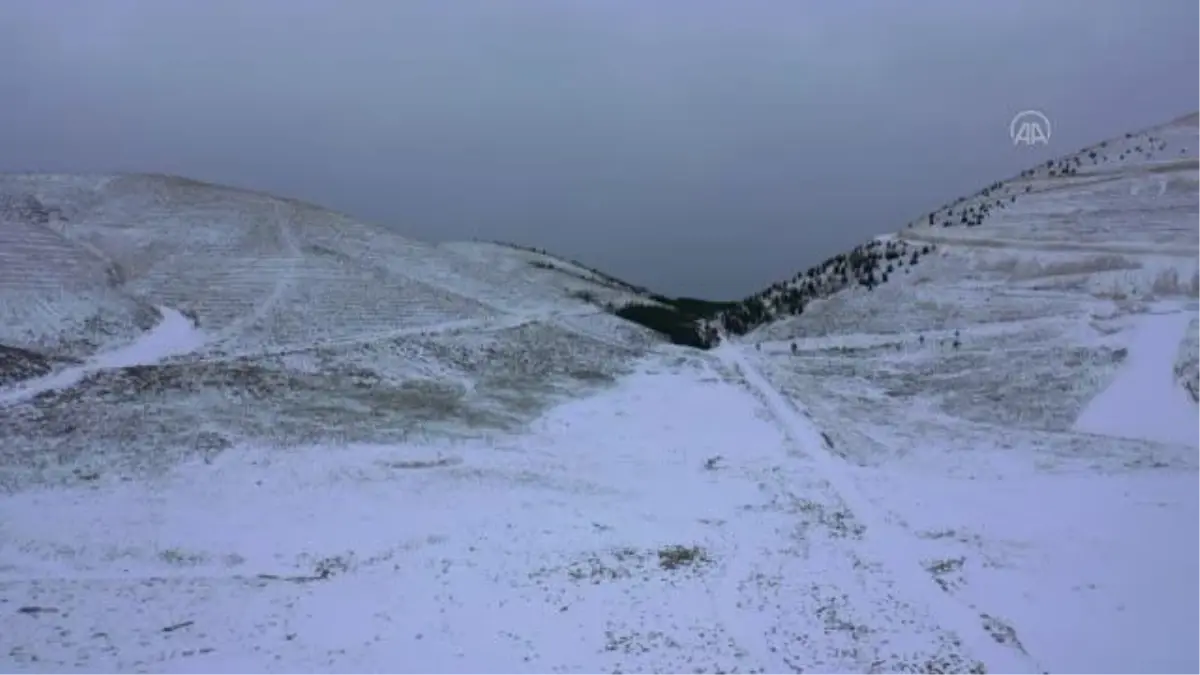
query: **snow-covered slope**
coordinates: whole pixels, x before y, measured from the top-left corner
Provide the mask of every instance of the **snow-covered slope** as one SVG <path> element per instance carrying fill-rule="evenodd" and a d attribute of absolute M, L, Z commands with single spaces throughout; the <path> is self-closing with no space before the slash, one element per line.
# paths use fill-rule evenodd
<path fill-rule="evenodd" d="M 1068 158 L 994 187 L 769 290 L 725 328 L 758 328 L 707 352 L 666 345 L 595 306 L 639 297 L 642 291 L 543 253 L 478 242 L 429 246 L 296 202 L 160 176 L 0 178 L 8 241 L 40 243 L 80 262 L 45 269 L 46 279 L 72 276 L 0 337 L 0 365 L 11 379 L 0 398 L 0 667 L 9 671 L 736 672 L 1156 672 L 1200 670 L 1196 410 L 1183 385 L 1196 361 L 1197 131 L 1194 117 L 1105 145 L 1115 154 L 1092 169 Z"/>
<path fill-rule="evenodd" d="M 609 380 L 656 338 L 549 283 L 481 256 L 472 257 L 409 239 L 307 204 L 166 176 L 129 175 L 100 177 L 20 175 L 0 177 L 0 285 L 3 382 L 0 387 L 0 437 L 5 438 L 0 484 L 17 485 L 33 478 L 68 480 L 92 466 L 165 469 L 187 455 L 211 453 L 241 441 L 291 446 L 297 442 L 376 441 L 502 429 L 527 421 L 563 394 Z M 162 334 L 184 346 L 149 348 Z M 185 316 L 190 336 L 173 327 Z"/>
<path fill-rule="evenodd" d="M 911 549 L 953 597 L 1009 624 L 1025 650 L 1049 670 L 1193 670 L 1197 668 L 1197 477 L 1200 422 L 1194 396 L 1197 357 L 1198 229 L 1197 118 L 1193 115 L 1147 131 L 1104 142 L 943 207 L 901 229 L 763 294 L 767 313 L 778 316 L 748 333 L 757 369 L 824 433 L 829 448 L 855 475 L 870 504 L 912 534 Z M 839 268 L 848 266 L 874 283 L 841 285 Z M 788 315 L 789 296 L 803 312 Z M 826 293 L 806 294 L 825 283 Z"/>
<path fill-rule="evenodd" d="M 972 280 L 987 272 L 999 280 L 1039 278 L 1041 283 L 1102 285 L 1099 291 L 1120 294 L 1164 293 L 1172 289 L 1195 292 L 1197 229 L 1192 219 L 1196 211 L 1197 169 L 1196 116 L 1192 114 L 1151 129 L 1102 142 L 999 181 L 910 222 L 897 234 L 878 237 L 746 298 L 741 305 L 717 318 L 716 323 L 738 335 L 778 320 L 808 312 L 833 296 L 890 288 L 904 296 L 932 274 L 954 285 L 964 273 Z M 920 275 L 923 264 L 944 243 L 969 248 L 976 259 L 969 272 L 955 271 L 949 279 L 941 269 Z M 833 311 L 845 320 L 858 322 L 863 316 Z M 1011 265 L 1014 269 L 996 269 L 996 265 Z"/>
<path fill-rule="evenodd" d="M 25 348 L 70 360 L 110 343 L 127 341 L 152 325 L 156 317 L 152 308 L 116 290 L 118 270 L 98 252 L 70 241 L 53 227 L 62 217 L 61 211 L 43 204 L 27 191 L 18 188 L 12 191 L 0 189 L 0 343 L 10 348 Z M 9 370 L 0 370 L 0 384 L 4 383 Z"/>
<path fill-rule="evenodd" d="M 632 285 L 574 261 L 564 259 L 539 250 L 498 242 L 471 241 L 441 243 L 439 247 L 457 252 L 481 263 L 496 266 L 504 271 L 547 286 L 559 287 L 569 296 L 599 305 L 619 307 L 631 302 L 655 305 L 660 304 L 652 298 L 648 289 Z"/>

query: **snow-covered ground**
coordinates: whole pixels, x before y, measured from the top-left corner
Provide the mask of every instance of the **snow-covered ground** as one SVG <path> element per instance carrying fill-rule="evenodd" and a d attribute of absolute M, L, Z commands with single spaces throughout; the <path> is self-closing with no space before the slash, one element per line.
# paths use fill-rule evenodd
<path fill-rule="evenodd" d="M 1126 161 L 1143 143 L 1196 145 L 1195 119 L 1110 144 L 1121 157 L 1066 176 L 1031 175 L 1021 200 L 977 228 L 908 228 L 898 236 L 938 247 L 874 290 L 846 289 L 708 353 L 671 347 L 594 306 L 638 296 L 635 290 L 551 256 L 492 244 L 426 245 L 305 204 L 168 177 L 0 177 L 0 300 L 0 671 L 745 672 L 1183 672 L 1200 670 L 1200 533 L 1197 407 L 1184 385 L 1195 381 L 1198 266 L 1196 161 Z M 49 266 L 29 265 L 27 251 L 48 251 Z"/>
<path fill-rule="evenodd" d="M 12 671 L 99 670 L 181 672 L 242 671 L 601 672 L 962 671 L 986 667 L 998 671 L 1190 671 L 1196 655 L 1196 508 L 1194 473 L 1159 470 L 1127 475 L 1043 470 L 1025 456 L 947 447 L 948 452 L 985 454 L 972 476 L 902 461 L 879 471 L 844 462 L 816 424 L 763 377 L 756 354 L 732 345 L 704 357 L 664 354 L 645 358 L 616 387 L 553 408 L 523 432 L 481 441 L 233 448 L 208 461 L 185 461 L 153 479 L 131 481 L 97 472 L 82 487 L 25 489 L 0 500 L 0 650 Z"/>
<path fill-rule="evenodd" d="M 1175 311 L 1162 314 L 1153 313 L 1140 318 L 1138 327 L 1130 339 L 1129 356 L 1113 382 L 1090 402 L 1076 421 L 1075 430 L 1096 434 L 1159 441 L 1172 444 L 1200 446 L 1197 435 L 1200 428 L 1200 410 L 1175 379 L 1173 364 L 1185 332 L 1194 320 L 1194 313 Z"/>
<path fill-rule="evenodd" d="M 807 407 L 831 448 L 850 466 L 865 500 L 912 538 L 895 547 L 920 561 L 946 593 L 1000 622 L 1042 668 L 1055 672 L 1177 672 L 1197 669 L 1200 523 L 1197 513 L 1197 408 L 1171 378 L 1171 350 L 1164 359 L 1155 350 L 1179 338 L 1187 313 L 1141 316 L 1128 331 L 1116 333 L 1130 351 L 1111 378 L 1096 378 L 1093 398 L 1061 391 L 1047 364 L 1016 356 L 1013 370 L 1026 367 L 1043 392 L 1022 401 L 1019 374 L 992 372 L 999 364 L 943 346 L 894 348 L 890 345 L 814 349 L 786 356 L 767 347 L 753 355 L 776 386 Z M 999 343 L 962 330 L 962 339 L 984 343 L 975 349 L 1005 354 Z M 1063 407 L 1079 411 L 1077 420 L 1057 429 Z M 1046 342 L 1033 348 L 1062 359 Z M 1088 426 L 1099 412 L 1100 425 Z"/>
<path fill-rule="evenodd" d="M 619 306 L 631 302 L 659 304 L 650 298 L 645 290 L 620 281 L 574 262 L 543 253 L 511 245 L 492 242 L 472 241 L 468 242 L 445 242 L 439 245 L 441 249 L 455 252 L 481 264 L 488 265 L 539 283 L 563 288 L 567 294 L 577 298 L 586 298 L 597 304 L 615 304 Z"/>
<path fill-rule="evenodd" d="M 128 344 L 96 355 L 86 364 L 61 369 L 41 378 L 26 380 L 6 391 L 0 393 L 0 405 L 9 405 L 32 398 L 40 393 L 73 387 L 83 380 L 88 374 L 107 369 L 120 369 L 138 366 L 150 366 L 172 356 L 187 354 L 199 349 L 204 343 L 205 337 L 188 318 L 172 308 L 162 307 L 160 311 L 162 316 L 160 323 Z"/>
<path fill-rule="evenodd" d="M 1194 671 L 1200 668 L 1198 473 L 1200 415 L 1185 385 L 1196 380 L 1198 264 L 1196 118 L 1105 144 L 1113 158 L 1104 170 L 1083 168 L 1076 177 L 1048 176 L 1043 169 L 994 190 L 1014 190 L 1022 196 L 978 227 L 931 227 L 918 223 L 895 236 L 938 244 L 935 252 L 873 290 L 856 288 L 810 304 L 802 315 L 764 326 L 747 337 L 761 349 L 752 355 L 772 385 L 809 413 L 834 452 L 853 468 L 857 486 L 884 518 L 916 537 L 906 551 L 920 559 L 949 595 L 1004 623 L 1031 657 L 1050 671 Z M 1186 159 L 1150 164 L 1126 150 L 1149 145 L 1149 138 Z"/>
<path fill-rule="evenodd" d="M 482 442 L 299 447 L 285 452 L 241 446 L 209 463 L 185 463 L 153 481 L 130 482 L 98 476 L 87 488 L 26 490 L 1 500 L 0 647 L 14 670 L 288 671 L 624 671 L 963 670 L 982 657 L 1004 670 L 1027 669 L 1033 662 L 1017 651 L 990 641 L 973 613 L 939 594 L 908 553 L 892 547 L 838 490 L 843 486 L 804 438 L 790 438 L 794 421 L 773 416 L 739 383 L 732 363 L 662 355 L 641 361 L 635 373 L 604 393 L 561 405 L 536 421 L 528 433 Z"/>

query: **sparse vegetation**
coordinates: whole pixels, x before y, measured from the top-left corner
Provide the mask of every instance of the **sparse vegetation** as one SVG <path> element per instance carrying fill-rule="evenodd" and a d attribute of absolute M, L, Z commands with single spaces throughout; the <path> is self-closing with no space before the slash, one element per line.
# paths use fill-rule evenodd
<path fill-rule="evenodd" d="M 401 469 L 424 469 L 444 467 L 455 465 L 461 463 L 460 458 L 450 457 L 438 457 L 440 458 L 425 460 L 395 460 L 384 463 L 388 468 Z"/>
<path fill-rule="evenodd" d="M 984 612 L 981 616 L 985 628 L 997 643 L 1010 645 L 1025 653 L 1025 649 L 1018 637 L 1016 631 L 1009 623 Z"/>
<path fill-rule="evenodd" d="M 0 487 L 9 488 L 29 481 L 86 482 L 87 473 L 102 468 L 105 480 L 158 472 L 188 457 L 210 461 L 236 443 L 264 441 L 282 447 L 328 442 L 398 442 L 419 434 L 426 437 L 515 428 L 560 399 L 607 384 L 628 367 L 628 357 L 640 352 L 586 339 L 548 323 L 535 323 L 482 334 L 417 336 L 363 343 L 296 348 L 270 355 L 208 358 L 114 368 L 90 373 L 72 387 L 41 392 L 23 406 L 7 407 L 0 416 L 0 460 Z M 439 378 L 425 377 L 406 368 L 406 363 L 443 363 Z M 435 470 L 439 468 L 397 465 L 392 469 Z M 400 460 L 427 460 L 431 457 L 396 457 Z"/>
<path fill-rule="evenodd" d="M 933 244 L 918 245 L 899 239 L 882 240 L 875 239 L 846 253 L 837 255 L 797 275 L 789 280 L 773 284 L 766 289 L 743 300 L 719 310 L 707 324 L 736 335 L 741 335 L 779 318 L 803 314 L 807 305 L 814 300 L 831 296 L 856 285 L 871 290 L 889 281 L 900 268 L 908 269 L 934 250 Z"/>
<path fill-rule="evenodd" d="M 673 570 L 683 566 L 706 562 L 710 560 L 706 552 L 701 548 L 696 546 L 688 547 L 677 545 L 671 545 L 658 550 L 659 567 L 668 570 Z"/>
<path fill-rule="evenodd" d="M 29 378 L 44 376 L 52 371 L 58 360 L 33 351 L 0 344 L 0 386 L 8 384 Z"/>

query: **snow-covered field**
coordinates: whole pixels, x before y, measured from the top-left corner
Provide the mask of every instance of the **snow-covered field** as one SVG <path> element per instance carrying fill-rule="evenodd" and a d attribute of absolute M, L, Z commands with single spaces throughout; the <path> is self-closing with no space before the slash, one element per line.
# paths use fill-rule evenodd
<path fill-rule="evenodd" d="M 921 561 L 946 592 L 1007 625 L 1026 652 L 1050 672 L 1191 671 L 1197 668 L 1200 522 L 1197 516 L 1197 408 L 1171 377 L 1171 352 L 1159 353 L 1162 343 L 1177 344 L 1192 312 L 1175 312 L 1133 318 L 1133 329 L 1111 336 L 1129 353 L 1115 368 L 1098 356 L 1088 363 L 1084 348 L 1054 344 L 1069 337 L 1029 327 L 1028 355 L 1001 340 L 961 330 L 962 341 L 975 341 L 974 353 L 940 344 L 895 348 L 889 344 L 804 350 L 786 356 L 766 346 L 758 361 L 773 383 L 809 412 L 834 452 L 853 467 L 865 498 L 913 538 L 902 548 Z M 1068 369 L 1092 371 L 1068 376 Z"/>
<path fill-rule="evenodd" d="M 286 449 L 238 445 L 210 459 L 185 461 L 147 481 L 95 472 L 82 487 L 22 489 L 1 500 L 0 643 L 12 671 L 555 671 L 790 672 L 798 670 L 959 672 L 988 666 L 993 672 L 1186 670 L 1195 648 L 1195 534 L 1195 480 L 1185 472 L 1125 474 L 1043 470 L 1022 453 L 1006 456 L 991 448 L 949 448 L 986 455 L 947 470 L 915 462 L 894 462 L 886 472 L 845 463 L 811 420 L 777 393 L 744 347 L 728 346 L 711 358 L 665 354 L 644 358 L 616 387 L 554 408 L 524 432 L 475 441 L 296 446 Z"/>
<path fill-rule="evenodd" d="M 1196 382 L 1197 174 L 1194 155 L 1151 167 L 1124 159 L 1067 177 L 1027 176 L 1032 188 L 997 220 L 975 228 L 906 228 L 898 237 L 937 243 L 937 250 L 885 285 L 843 291 L 708 353 L 669 346 L 593 305 L 637 297 L 637 291 L 556 257 L 493 244 L 425 245 L 304 204 L 167 177 L 0 177 L 0 334 L 0 671 L 777 672 L 1155 672 L 1200 670 L 1199 417 L 1185 385 Z M 1154 131 L 1152 138 L 1196 144 L 1195 119 Z M 29 264 L 41 249 L 54 264 Z"/>
<path fill-rule="evenodd" d="M 982 627 L 969 625 L 964 636 L 918 594 L 929 591 L 913 566 L 892 569 L 891 552 L 878 549 L 834 487 L 816 477 L 814 463 L 748 393 L 731 382 L 732 368 L 687 357 L 656 357 L 640 363 L 637 372 L 604 393 L 560 406 L 538 420 L 527 433 L 487 442 L 298 447 L 286 452 L 239 446 L 209 463 L 187 463 L 149 483 L 97 477 L 85 490 L 25 490 L 2 501 L 5 565 L 0 581 L 6 611 L 0 638 L 15 670 L 230 670 L 570 671 L 886 670 L 961 669 L 1001 648 L 984 643 L 985 654 L 972 652 Z"/>
<path fill-rule="evenodd" d="M 1187 385 L 1196 381 L 1198 264 L 1196 118 L 1106 144 L 1115 157 L 1101 181 L 1033 174 L 1010 186 L 1022 197 L 977 228 L 914 225 L 895 236 L 938 244 L 936 253 L 874 290 L 858 288 L 812 303 L 801 316 L 767 325 L 748 336 L 761 349 L 753 354 L 770 381 L 816 420 L 836 454 L 857 469 L 858 485 L 869 501 L 916 538 L 911 549 L 949 594 L 1006 624 L 1027 653 L 1049 671 L 1194 671 L 1200 668 L 1198 473 L 1200 417 Z M 1185 146 L 1187 160 L 1149 164 L 1121 149 L 1146 146 L 1148 136 Z"/>

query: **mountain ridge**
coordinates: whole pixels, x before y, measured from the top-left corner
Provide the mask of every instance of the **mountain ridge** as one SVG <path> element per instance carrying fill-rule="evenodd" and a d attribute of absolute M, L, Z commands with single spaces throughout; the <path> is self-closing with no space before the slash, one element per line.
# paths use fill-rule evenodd
<path fill-rule="evenodd" d="M 1085 181 L 1103 182 L 1137 173 L 1194 172 L 1197 167 L 1196 129 L 1200 113 L 1190 113 L 1142 130 L 1103 140 L 1038 164 L 1008 178 L 991 183 L 975 193 L 955 199 L 901 226 L 895 233 L 878 235 L 846 252 L 838 254 L 784 281 L 776 282 L 742 300 L 738 306 L 713 318 L 708 324 L 730 334 L 741 335 L 781 318 L 802 314 L 807 304 L 856 287 L 871 290 L 893 278 L 893 273 L 910 268 L 945 242 L 963 243 L 963 233 L 938 237 L 937 228 L 976 228 L 1027 197 L 1077 188 Z M 1148 163 L 1162 152 L 1176 153 L 1160 163 Z M 1173 256 L 1194 257 L 1193 249 L 1177 249 Z M 1105 252 L 1104 244 L 1093 244 L 1093 250 Z M 1162 253 L 1163 248 L 1142 249 L 1148 253 Z"/>

